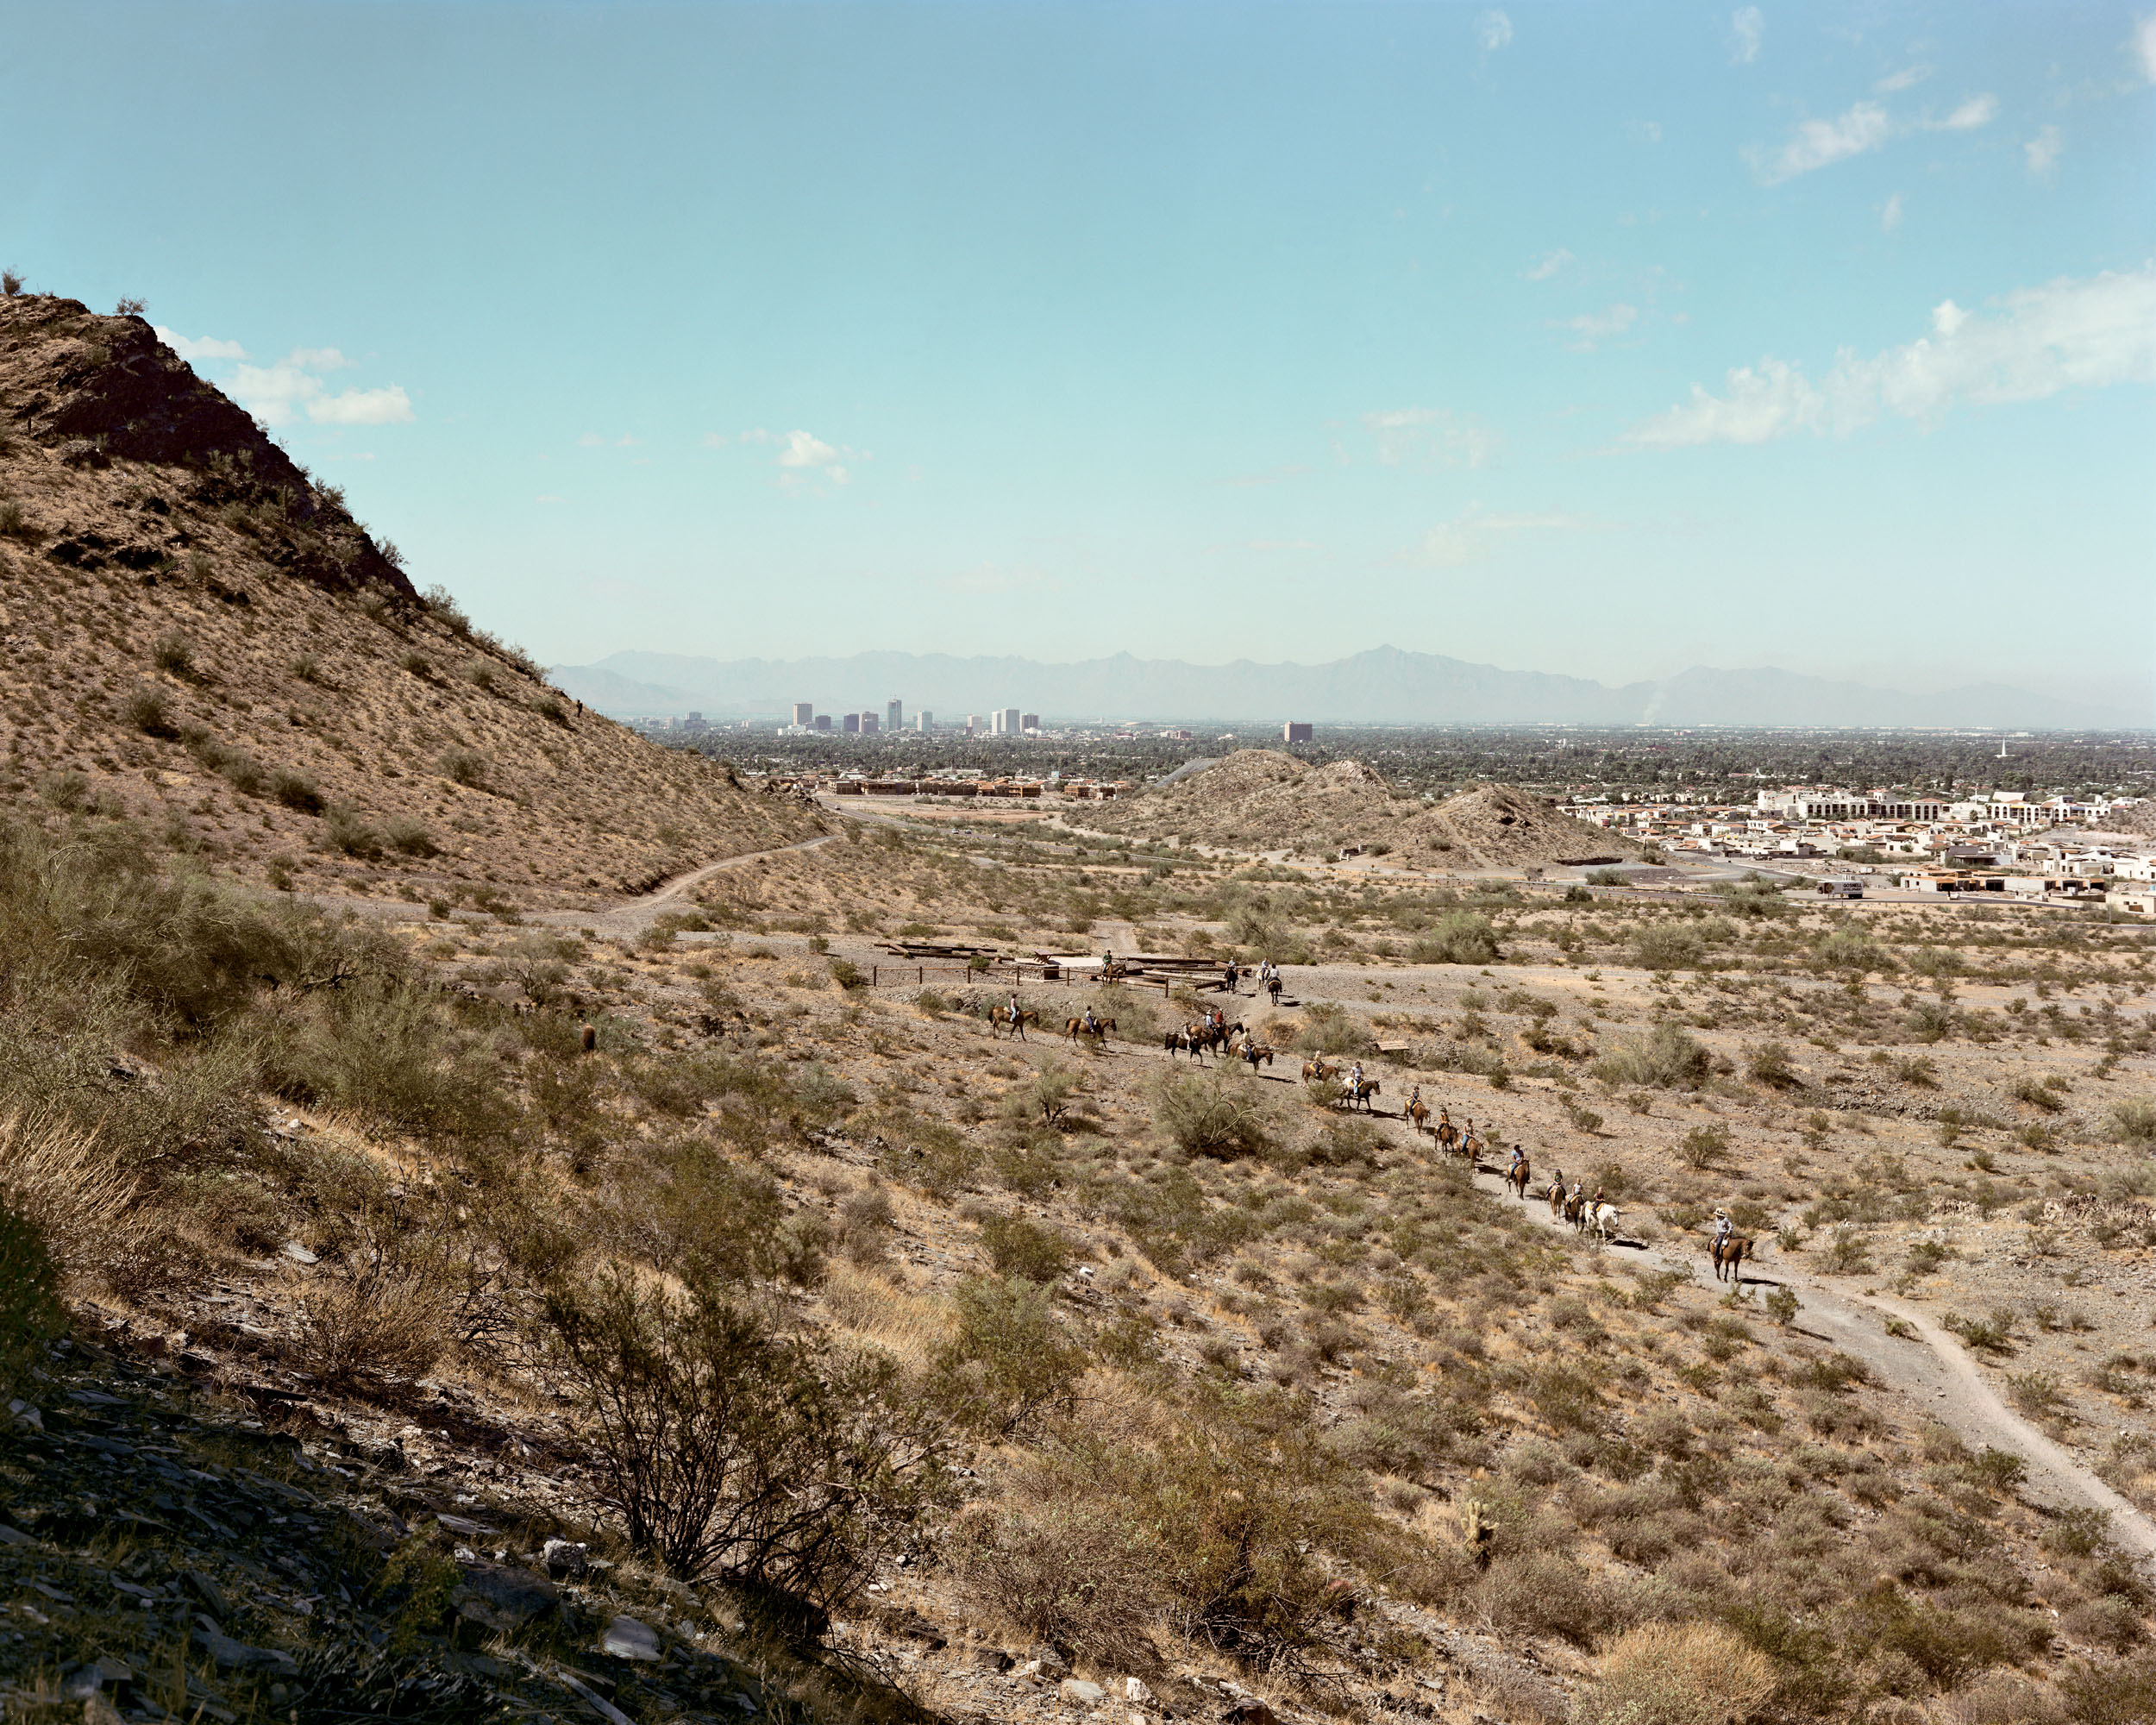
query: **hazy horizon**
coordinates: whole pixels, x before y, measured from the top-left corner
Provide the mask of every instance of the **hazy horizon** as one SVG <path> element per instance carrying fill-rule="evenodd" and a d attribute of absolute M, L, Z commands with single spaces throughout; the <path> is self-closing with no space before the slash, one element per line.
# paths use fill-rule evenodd
<path fill-rule="evenodd" d="M 876 649 L 1324 663 L 1387 640 L 1407 650 L 1613 684 L 1757 666 L 1905 691 L 1991 683 L 2156 717 L 2156 591 L 2147 455 L 2156 445 L 2156 20 L 2129 6 L 1283 7 L 183 4 L 15 9 L 0 90 L 16 124 L 0 207 L 0 262 L 100 309 L 136 294 L 168 337 L 480 620 L 558 663 L 645 649 L 780 658 Z"/>

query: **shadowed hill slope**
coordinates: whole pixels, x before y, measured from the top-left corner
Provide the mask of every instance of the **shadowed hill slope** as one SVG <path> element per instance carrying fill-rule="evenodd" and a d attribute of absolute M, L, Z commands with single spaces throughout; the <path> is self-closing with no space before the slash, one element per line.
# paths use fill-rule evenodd
<path fill-rule="evenodd" d="M 1315 768 L 1278 750 L 1247 750 L 1148 794 L 1088 815 L 1087 824 L 1119 833 L 1246 850 L 1328 850 L 1340 846 L 1383 844 L 1425 861 L 1471 867 L 1536 866 L 1594 856 L 1632 856 L 1638 849 L 1558 812 L 1545 802 L 1507 786 L 1482 786 L 1432 806 L 1401 793 L 1366 764 L 1348 760 Z"/>
<path fill-rule="evenodd" d="M 95 316 L 71 299 L 26 295 L 0 301 L 0 791 L 59 813 L 95 809 L 154 824 L 169 839 L 241 875 L 337 889 L 521 904 L 637 889 L 697 862 L 787 842 L 817 830 L 813 815 L 745 792 L 722 765 L 657 748 L 558 694 L 522 652 L 473 627 L 445 595 L 417 595 L 393 550 L 353 519 L 340 492 L 298 466 L 241 411 L 175 357 L 140 317 Z"/>

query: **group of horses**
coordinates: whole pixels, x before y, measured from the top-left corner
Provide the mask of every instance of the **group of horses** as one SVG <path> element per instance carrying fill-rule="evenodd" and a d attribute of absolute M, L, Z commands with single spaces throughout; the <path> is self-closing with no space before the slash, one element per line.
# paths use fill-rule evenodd
<path fill-rule="evenodd" d="M 1169 1030 L 1163 1048 L 1172 1057 L 1181 1053 L 1201 1063 L 1206 1056 L 1239 1057 L 1253 1069 L 1273 1063 L 1275 1053 L 1241 1022 L 1230 1025 L 1207 1018 Z M 1552 1218 L 1607 1243 L 1618 1238 L 1619 1207 L 1585 1195 L 1576 1184 L 1568 1191 L 1560 1172 L 1547 1186 L 1546 1197 Z M 1413 1132 L 1429 1133 L 1438 1148 L 1476 1165 L 1488 1147 L 1469 1116 L 1463 1128 L 1451 1122 L 1447 1107 L 1438 1107 L 1433 1123 L 1431 1108 L 1417 1095 L 1404 1110 Z M 1317 1056 L 1302 1063 L 1301 1076 L 1305 1084 L 1341 1083 L 1341 1100 L 1371 1113 L 1382 1085 L 1372 1077 L 1355 1082 L 1342 1063 Z M 1743 1281 L 1743 1264 L 1755 1255 L 1755 1237 L 1733 1233 L 1714 1238 L 1709 1249 L 1717 1280 Z M 1040 1028 L 1039 1012 L 991 1003 L 985 1013 L 992 1035 L 1007 1032 L 1023 1041 L 1028 1027 Z M 1115 1019 L 1095 1015 L 1090 1023 L 1082 1015 L 1066 1019 L 1065 1035 L 1074 1044 L 1088 1036 L 1100 1044 L 1118 1029 Z M 1532 1182 L 1530 1159 L 1522 1153 L 1502 1171 L 1503 1181 L 1524 1203 Z"/>

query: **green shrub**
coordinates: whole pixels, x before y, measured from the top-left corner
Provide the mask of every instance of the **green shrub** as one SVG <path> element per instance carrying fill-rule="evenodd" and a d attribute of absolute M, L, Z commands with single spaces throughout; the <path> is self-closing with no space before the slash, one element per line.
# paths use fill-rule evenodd
<path fill-rule="evenodd" d="M 587 1283 L 556 1285 L 545 1300 L 563 1365 L 582 1395 L 605 1496 L 620 1515 L 630 1545 L 686 1581 L 714 1579 L 793 1596 L 823 1612 L 849 1599 L 950 1496 L 944 1443 L 937 1422 L 900 1388 L 896 1364 L 887 1358 L 840 1353 L 813 1336 L 778 1334 L 761 1315 L 705 1287 L 674 1297 L 611 1271 Z"/>
<path fill-rule="evenodd" d="M 1730 1139 L 1727 1127 L 1719 1124 L 1693 1126 L 1678 1147 L 1678 1157 L 1689 1167 L 1697 1170 L 1706 1170 L 1717 1165 L 1727 1153 Z"/>
<path fill-rule="evenodd" d="M 1682 924 L 1656 923 L 1639 930 L 1633 936 L 1634 959 L 1644 969 L 1658 971 L 1698 967 L 1705 959 L 1705 946 L 1698 932 Z"/>
<path fill-rule="evenodd" d="M 485 789 L 489 776 L 488 763 L 485 756 L 475 750 L 464 748 L 453 748 L 444 751 L 439 758 L 438 764 L 442 775 L 458 785 L 474 789 Z"/>
<path fill-rule="evenodd" d="M 2114 1141 L 2147 1148 L 2156 1147 L 2156 1097 L 2140 1096 L 2122 1100 L 2113 1104 L 2107 1112 L 2104 1124 L 2108 1134 Z"/>
<path fill-rule="evenodd" d="M 977 1278 L 960 1283 L 951 1297 L 956 1321 L 950 1339 L 936 1352 L 930 1369 L 934 1397 L 962 1427 L 982 1435 L 1010 1440 L 1032 1433 L 1075 1407 L 1076 1384 L 1085 1365 L 1085 1352 L 1069 1336 L 1044 1289 L 1027 1279 Z"/>
<path fill-rule="evenodd" d="M 385 823 L 382 831 L 383 838 L 391 849 L 403 855 L 423 858 L 438 855 L 439 846 L 424 823 L 411 817 L 394 817 Z"/>
<path fill-rule="evenodd" d="M 868 981 L 867 975 L 848 959 L 833 957 L 829 962 L 829 973 L 834 984 L 843 990 L 853 990 L 865 988 Z"/>
<path fill-rule="evenodd" d="M 1793 1064 L 1788 1046 L 1777 1039 L 1770 1039 L 1748 1046 L 1745 1052 L 1747 1071 L 1755 1081 L 1776 1088 L 1790 1088 L 1801 1082 Z"/>
<path fill-rule="evenodd" d="M 321 830 L 323 841 L 340 853 L 361 860 L 376 860 L 384 850 L 383 835 L 348 806 L 339 806 L 330 810 Z"/>
<path fill-rule="evenodd" d="M 1712 1058 L 1703 1045 L 1677 1026 L 1666 1022 L 1657 1024 L 1645 1039 L 1634 1039 L 1595 1063 L 1593 1070 L 1598 1080 L 1614 1088 L 1629 1086 L 1695 1089 L 1702 1086 L 1712 1070 Z"/>
<path fill-rule="evenodd" d="M 1205 1076 L 1180 1073 L 1163 1077 L 1155 1092 L 1155 1116 L 1159 1126 L 1184 1151 L 1224 1159 L 1263 1154 L 1273 1138 L 1270 1113 L 1250 1084 L 1217 1071 Z"/>
<path fill-rule="evenodd" d="M 1052 1283 L 1069 1269 L 1072 1253 L 1069 1240 L 1058 1231 L 1037 1225 L 1022 1217 L 989 1216 L 982 1218 L 979 1233 L 999 1276 L 1019 1277 L 1038 1284 Z"/>
<path fill-rule="evenodd" d="M 152 660 L 157 668 L 176 677 L 185 679 L 194 675 L 193 649 L 187 637 L 177 632 L 168 632 L 159 637 L 153 645 Z"/>
<path fill-rule="evenodd" d="M 279 768 L 270 774 L 267 782 L 268 793 L 276 802 L 297 812 L 310 814 L 321 814 L 324 806 L 324 798 L 311 779 L 295 769 Z"/>
<path fill-rule="evenodd" d="M 66 1315 L 59 1297 L 59 1275 L 40 1232 L 28 1214 L 0 1201 L 0 1391 L 11 1390 L 25 1381 L 47 1341 L 65 1333 Z"/>
<path fill-rule="evenodd" d="M 122 716 L 128 725 L 147 736 L 166 739 L 174 738 L 179 734 L 172 717 L 169 704 L 164 691 L 153 685 L 141 685 L 130 693 L 122 703 Z"/>
<path fill-rule="evenodd" d="M 1476 913 L 1457 911 L 1446 913 L 1410 944 L 1406 956 L 1411 963 L 1444 963 L 1481 966 L 1495 963 L 1502 954 L 1495 928 L 1487 918 Z"/>

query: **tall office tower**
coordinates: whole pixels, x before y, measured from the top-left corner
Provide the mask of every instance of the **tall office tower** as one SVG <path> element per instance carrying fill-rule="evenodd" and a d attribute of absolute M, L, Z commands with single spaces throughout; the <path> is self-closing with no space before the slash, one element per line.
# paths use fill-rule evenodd
<path fill-rule="evenodd" d="M 1035 732 L 1040 729 L 1040 722 L 1038 714 L 1026 713 L 1020 716 L 1019 728 L 1022 732 Z"/>
<path fill-rule="evenodd" d="M 814 710 L 812 703 L 797 702 L 793 705 L 793 723 L 795 727 L 812 728 L 814 723 Z"/>
<path fill-rule="evenodd" d="M 933 713 L 927 710 L 922 710 L 916 714 L 915 727 L 918 732 L 924 734 L 931 733 L 933 729 Z"/>
<path fill-rule="evenodd" d="M 875 734 L 879 731 L 880 722 L 877 715 L 872 712 L 863 712 L 860 716 L 862 733 L 865 735 Z"/>
<path fill-rule="evenodd" d="M 887 701 L 884 723 L 887 728 L 893 732 L 901 730 L 903 724 L 903 700 L 895 698 Z"/>
<path fill-rule="evenodd" d="M 843 716 L 843 730 L 846 735 L 859 735 L 862 729 L 862 715 L 856 712 L 849 712 Z"/>
<path fill-rule="evenodd" d="M 997 714 L 998 730 L 1000 734 L 1010 735 L 1018 735 L 1021 728 L 1021 713 L 1018 708 L 1001 709 Z"/>

